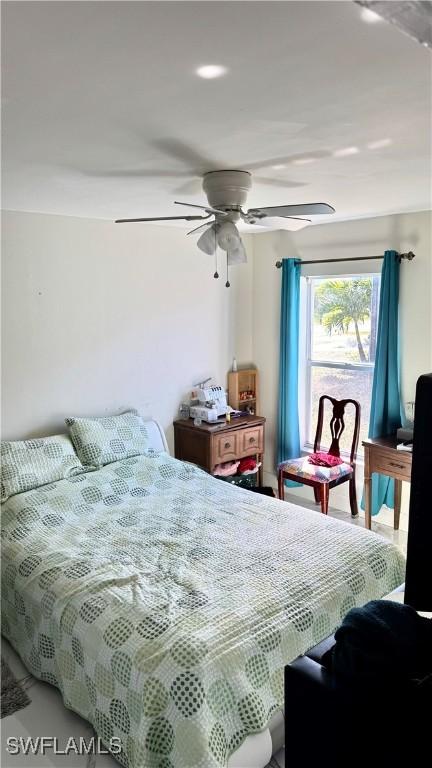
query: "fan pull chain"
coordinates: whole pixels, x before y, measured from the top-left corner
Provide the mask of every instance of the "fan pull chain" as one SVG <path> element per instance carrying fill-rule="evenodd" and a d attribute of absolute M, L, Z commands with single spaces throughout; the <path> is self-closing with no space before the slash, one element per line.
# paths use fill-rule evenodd
<path fill-rule="evenodd" d="M 228 288 L 230 287 L 230 283 L 228 277 L 228 251 L 227 253 L 227 263 L 226 268 L 227 276 L 227 280 L 225 284 L 225 287 Z"/>
<path fill-rule="evenodd" d="M 214 227 L 215 245 L 215 271 L 213 277 L 216 279 L 220 278 L 219 277 L 218 268 L 217 249 L 217 240 L 216 227 Z"/>

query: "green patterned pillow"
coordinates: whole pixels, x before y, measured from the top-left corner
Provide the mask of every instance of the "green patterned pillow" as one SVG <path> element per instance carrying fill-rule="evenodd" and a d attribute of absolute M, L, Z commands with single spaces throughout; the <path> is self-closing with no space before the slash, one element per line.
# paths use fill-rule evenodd
<path fill-rule="evenodd" d="M 65 420 L 78 455 L 84 465 L 98 468 L 107 464 L 130 457 L 146 453 L 149 446 L 148 432 L 143 420 L 136 411 L 129 411 L 122 414 L 108 417 L 90 418 L 69 418 Z"/>
<path fill-rule="evenodd" d="M 73 444 L 67 435 L 56 435 L 47 437 L 22 441 L 2 441 L 1 446 L 1 502 L 5 501 L 12 495 L 60 480 L 84 471 L 82 464 L 74 450 Z"/>

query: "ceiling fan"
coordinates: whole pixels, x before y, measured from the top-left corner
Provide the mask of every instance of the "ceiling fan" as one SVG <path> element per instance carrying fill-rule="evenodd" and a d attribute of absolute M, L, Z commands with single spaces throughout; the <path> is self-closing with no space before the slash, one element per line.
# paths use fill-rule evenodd
<path fill-rule="evenodd" d="M 204 174 L 202 185 L 208 200 L 208 206 L 175 201 L 175 204 L 203 210 L 207 215 L 192 215 L 120 219 L 115 223 L 147 222 L 180 220 L 205 222 L 186 234 L 202 232 L 196 244 L 202 251 L 210 255 L 217 255 L 217 246 L 226 252 L 227 266 L 247 262 L 247 255 L 235 222 L 242 221 L 248 225 L 293 231 L 303 228 L 310 222 L 309 216 L 334 213 L 334 208 L 326 203 L 319 203 L 262 207 L 242 210 L 252 183 L 251 175 L 248 171 L 230 170 L 214 170 Z M 216 264 L 215 277 L 219 277 Z M 226 286 L 229 287 L 228 274 Z"/>

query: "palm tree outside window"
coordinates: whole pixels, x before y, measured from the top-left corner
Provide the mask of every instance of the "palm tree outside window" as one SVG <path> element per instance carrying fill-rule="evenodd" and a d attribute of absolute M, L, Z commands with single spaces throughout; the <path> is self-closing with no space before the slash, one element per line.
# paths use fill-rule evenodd
<path fill-rule="evenodd" d="M 306 441 L 308 446 L 313 443 L 316 426 L 319 396 L 327 394 L 338 399 L 353 398 L 360 402 L 362 411 L 360 440 L 367 437 L 375 360 L 380 280 L 380 274 L 365 274 L 345 277 L 307 278 L 306 401 Z M 350 434 L 342 435 L 341 448 L 348 448 Z M 330 444 L 330 434 L 323 434 L 323 445 Z"/>

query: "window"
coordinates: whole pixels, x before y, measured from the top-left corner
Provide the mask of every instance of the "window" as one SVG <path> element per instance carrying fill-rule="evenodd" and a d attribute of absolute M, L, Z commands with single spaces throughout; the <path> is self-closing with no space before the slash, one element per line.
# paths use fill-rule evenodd
<path fill-rule="evenodd" d="M 372 273 L 349 277 L 307 278 L 307 305 L 306 392 L 305 403 L 306 409 L 305 432 L 307 446 L 313 444 L 317 422 L 319 396 L 327 394 L 338 399 L 350 398 L 359 400 L 361 407 L 360 441 L 367 437 L 369 422 L 377 333 L 380 276 Z M 340 444 L 343 451 L 349 452 L 352 432 L 347 428 L 342 436 Z M 322 445 L 328 448 L 330 443 L 329 417 L 324 419 Z M 353 414 L 347 410 L 348 419 Z"/>

